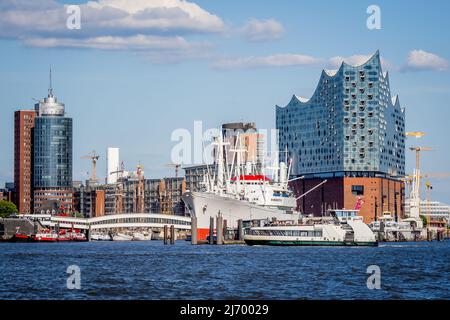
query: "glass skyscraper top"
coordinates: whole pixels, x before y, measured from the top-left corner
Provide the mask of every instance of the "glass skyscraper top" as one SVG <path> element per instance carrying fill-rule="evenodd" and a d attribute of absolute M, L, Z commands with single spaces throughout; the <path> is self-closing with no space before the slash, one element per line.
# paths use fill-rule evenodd
<path fill-rule="evenodd" d="M 343 63 L 337 71 L 323 71 L 318 85 L 311 99 L 294 96 L 286 107 L 276 106 L 276 126 L 279 131 L 279 147 L 281 152 L 287 151 L 289 156 L 293 160 L 292 175 L 325 174 L 329 173 L 338 174 L 367 175 L 382 174 L 393 176 L 405 175 L 405 110 L 400 105 L 398 97 L 391 97 L 388 74 L 382 71 L 379 52 L 376 52 L 367 62 L 359 66 L 353 66 Z"/>
<path fill-rule="evenodd" d="M 65 189 L 72 188 L 72 119 L 65 116 L 65 109 L 64 104 L 58 102 L 50 87 L 48 96 L 35 105 L 35 109 L 37 113 L 35 120 L 34 135 L 34 188 L 37 189 L 49 188 L 54 189 Z"/>

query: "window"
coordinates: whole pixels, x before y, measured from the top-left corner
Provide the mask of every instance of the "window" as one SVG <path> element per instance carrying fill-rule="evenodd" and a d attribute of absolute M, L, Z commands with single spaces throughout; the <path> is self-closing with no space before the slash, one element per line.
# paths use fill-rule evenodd
<path fill-rule="evenodd" d="M 364 195 L 364 186 L 360 185 L 352 185 L 352 194 L 355 195 L 359 196 Z"/>

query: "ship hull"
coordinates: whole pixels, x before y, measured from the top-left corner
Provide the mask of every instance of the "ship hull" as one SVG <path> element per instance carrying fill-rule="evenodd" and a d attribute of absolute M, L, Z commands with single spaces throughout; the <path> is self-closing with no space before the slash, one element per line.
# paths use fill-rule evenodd
<path fill-rule="evenodd" d="M 378 246 L 378 242 L 356 242 L 334 241 L 313 241 L 291 240 L 255 240 L 245 239 L 245 243 L 248 245 L 253 246 L 259 245 L 264 246 L 365 246 L 374 247 Z"/>
<path fill-rule="evenodd" d="M 197 217 L 197 228 L 198 240 L 206 240 L 209 235 L 211 217 L 216 218 L 220 212 L 223 219 L 227 221 L 227 227 L 237 229 L 239 220 L 259 220 L 276 218 L 278 220 L 293 220 L 298 219 L 298 214 L 285 213 L 287 211 L 277 208 L 272 208 L 256 205 L 248 202 L 211 193 L 205 192 L 186 192 L 182 197 L 192 216 Z"/>

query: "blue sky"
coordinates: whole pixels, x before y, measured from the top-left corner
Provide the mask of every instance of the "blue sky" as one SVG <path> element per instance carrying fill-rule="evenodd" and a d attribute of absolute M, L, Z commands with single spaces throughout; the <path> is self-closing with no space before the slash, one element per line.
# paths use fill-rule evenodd
<path fill-rule="evenodd" d="M 357 63 L 379 49 L 390 77 L 392 94 L 399 94 L 401 103 L 407 109 L 407 131 L 425 131 L 427 135 L 419 141 L 409 140 L 407 146 L 419 144 L 435 149 L 423 156 L 423 170 L 432 173 L 450 172 L 449 160 L 450 78 L 448 63 L 450 59 L 450 44 L 448 40 L 450 2 L 443 1 L 388 1 L 268 1 L 208 0 L 184 2 L 177 0 L 101 0 L 96 7 L 86 7 L 85 1 L 23 0 L 2 0 L 0 7 L 0 90 L 2 115 L 0 119 L 0 184 L 13 179 L 13 111 L 19 108 L 32 108 L 32 98 L 43 98 L 47 93 L 49 65 L 53 70 L 55 95 L 65 103 L 67 112 L 74 120 L 74 180 L 86 179 L 91 163 L 79 158 L 94 149 L 100 153 L 99 175 L 104 176 L 105 149 L 109 146 L 120 147 L 125 166 L 131 170 L 140 160 L 148 177 L 161 177 L 174 174 L 163 165 L 170 162 L 170 152 L 174 144 L 170 139 L 171 132 L 178 128 L 193 129 L 194 120 L 203 120 L 205 129 L 230 121 L 255 121 L 260 128 L 274 128 L 275 104 L 286 105 L 293 94 L 309 97 L 313 92 L 323 68 L 332 69 L 340 59 Z M 81 4 L 81 30 L 66 30 L 63 4 Z M 450 203 L 450 178 L 433 180 L 433 198 Z M 381 10 L 381 30 L 369 30 L 366 25 L 368 5 L 377 4 Z M 412 169 L 414 158 L 410 152 L 406 167 Z"/>

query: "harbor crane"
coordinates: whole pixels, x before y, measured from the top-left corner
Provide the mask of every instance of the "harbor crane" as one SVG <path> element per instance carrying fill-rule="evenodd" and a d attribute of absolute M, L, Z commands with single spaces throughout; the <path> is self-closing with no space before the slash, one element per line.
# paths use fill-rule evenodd
<path fill-rule="evenodd" d="M 94 149 L 92 152 L 87 155 L 81 157 L 81 159 L 90 159 L 92 162 L 92 169 L 91 176 L 89 180 L 93 182 L 97 182 L 98 180 L 97 176 L 96 175 L 96 171 L 97 161 L 98 161 L 100 157 L 96 152 Z"/>
<path fill-rule="evenodd" d="M 426 135 L 425 134 L 424 132 L 406 132 L 405 135 L 407 137 L 412 137 L 421 138 Z"/>
<path fill-rule="evenodd" d="M 428 147 L 410 147 L 410 150 L 416 152 L 416 170 L 419 171 L 420 169 L 420 153 L 424 151 L 432 151 L 432 149 Z"/>

